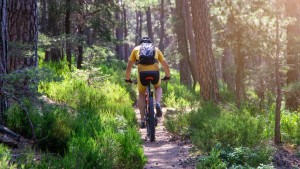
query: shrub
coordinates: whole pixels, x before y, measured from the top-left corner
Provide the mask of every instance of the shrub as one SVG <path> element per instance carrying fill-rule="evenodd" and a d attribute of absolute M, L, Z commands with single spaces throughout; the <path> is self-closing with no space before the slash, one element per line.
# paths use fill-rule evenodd
<path fill-rule="evenodd" d="M 271 163 L 272 152 L 273 152 L 271 148 L 265 147 L 257 147 L 253 148 L 245 147 L 238 147 L 234 148 L 230 147 L 226 147 L 221 150 L 221 153 L 220 157 L 225 161 L 226 161 L 228 167 L 237 166 L 242 166 L 257 167 L 261 164 L 267 164 Z"/>
<path fill-rule="evenodd" d="M 272 162 L 271 158 L 272 156 L 273 150 L 267 146 L 265 147 L 257 147 L 253 148 L 245 147 L 235 147 L 237 148 L 229 147 L 224 147 L 220 145 L 222 144 L 217 144 L 211 151 L 208 156 L 201 157 L 197 166 L 197 168 L 225 168 L 236 169 L 265 168 L 269 168 L 273 166 L 266 165 L 271 163 Z"/>
<path fill-rule="evenodd" d="M 221 153 L 220 151 L 214 148 L 213 148 L 209 156 L 206 156 L 199 159 L 199 162 L 197 166 L 197 169 L 226 169 L 226 163 L 224 163 L 220 157 L 220 153 Z"/>
<path fill-rule="evenodd" d="M 167 115 L 165 116 L 166 118 L 164 121 L 164 125 L 165 125 L 167 130 L 172 133 L 180 136 L 184 138 L 188 138 L 190 134 L 189 125 L 188 116 L 190 115 L 187 113 L 181 113 L 177 111 L 172 112 L 173 113 L 171 116 L 171 110 L 167 110 Z"/>
<path fill-rule="evenodd" d="M 262 132 L 264 124 L 262 119 L 259 117 L 252 117 L 248 110 L 239 110 L 234 108 L 223 108 L 222 110 L 214 104 L 209 103 L 202 106 L 199 110 L 191 112 L 189 118 L 191 130 L 191 138 L 194 143 L 198 147 L 203 150 L 210 151 L 214 145 L 220 142 L 225 145 L 238 146 L 253 146 L 259 144 L 262 140 L 263 136 Z"/>
<path fill-rule="evenodd" d="M 186 108 L 190 108 L 192 109 L 196 107 L 199 102 L 200 98 L 200 96 L 199 92 L 197 93 L 190 88 L 184 85 L 180 84 L 179 78 L 179 74 L 173 71 L 172 72 L 172 77 L 170 81 L 166 82 L 162 82 L 163 95 L 162 99 L 164 104 L 169 107 L 172 107 L 178 109 L 182 111 L 186 109 Z"/>
<path fill-rule="evenodd" d="M 67 143 L 71 137 L 74 131 L 75 123 L 76 118 L 65 108 L 63 107 L 51 105 L 45 105 L 43 108 L 44 111 L 39 113 L 39 122 L 33 124 L 38 124 L 38 129 L 37 136 L 39 139 L 39 145 L 43 150 L 47 150 L 51 152 L 59 152 L 57 153 L 63 154 L 66 150 Z"/>
<path fill-rule="evenodd" d="M 295 143 L 300 144 L 300 114 L 296 112 L 294 112 L 282 111 L 281 116 L 281 124 L 282 138 L 283 140 Z"/>
<path fill-rule="evenodd" d="M 11 155 L 10 150 L 6 147 L 4 145 L 0 144 L 0 168 L 11 169 L 17 168 L 18 167 L 14 164 L 12 164 L 10 163 Z"/>
<path fill-rule="evenodd" d="M 50 105 L 45 104 L 38 107 L 32 103 L 28 103 L 28 101 L 24 100 L 28 111 L 30 120 L 32 121 L 34 130 L 39 147 L 45 150 L 47 149 L 52 152 L 58 152 L 62 154 L 64 152 L 68 140 L 71 136 L 73 129 L 73 119 L 71 115 L 66 108 L 60 106 Z M 15 104 L 5 113 L 7 118 L 6 122 L 8 127 L 14 131 L 22 135 L 27 138 L 32 138 L 33 134 L 27 117 L 24 112 L 20 107 L 20 105 Z"/>

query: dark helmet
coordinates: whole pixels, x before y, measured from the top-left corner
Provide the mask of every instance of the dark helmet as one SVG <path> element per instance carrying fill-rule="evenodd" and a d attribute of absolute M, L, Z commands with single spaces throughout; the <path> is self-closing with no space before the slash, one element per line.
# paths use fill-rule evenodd
<path fill-rule="evenodd" d="M 144 37 L 140 40 L 140 44 L 143 43 L 152 43 L 152 40 L 148 37 Z"/>

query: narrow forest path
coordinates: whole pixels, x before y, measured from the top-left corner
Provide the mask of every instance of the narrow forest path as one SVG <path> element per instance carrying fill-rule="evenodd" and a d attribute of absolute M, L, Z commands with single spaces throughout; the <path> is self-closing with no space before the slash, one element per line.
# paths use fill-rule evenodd
<path fill-rule="evenodd" d="M 194 169 L 196 164 L 194 159 L 189 156 L 189 151 L 193 145 L 187 141 L 182 141 L 173 139 L 172 135 L 168 132 L 163 124 L 164 117 L 158 119 L 158 124 L 156 128 L 156 138 L 155 142 L 150 142 L 148 138 L 146 137 L 147 133 L 146 129 L 140 129 L 141 137 L 144 143 L 143 146 L 144 152 L 148 159 L 148 161 L 143 169 L 175 169 L 179 168 Z M 137 119 L 140 119 L 138 108 L 135 109 Z M 166 109 L 163 107 L 163 116 L 166 112 Z"/>

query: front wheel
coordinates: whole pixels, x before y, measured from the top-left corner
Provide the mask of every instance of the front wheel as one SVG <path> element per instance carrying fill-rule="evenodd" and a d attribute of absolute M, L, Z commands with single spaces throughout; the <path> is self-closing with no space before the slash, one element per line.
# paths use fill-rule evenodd
<path fill-rule="evenodd" d="M 151 142 L 155 141 L 155 120 L 154 111 L 153 98 L 151 97 L 149 97 L 149 132 L 150 140 Z"/>

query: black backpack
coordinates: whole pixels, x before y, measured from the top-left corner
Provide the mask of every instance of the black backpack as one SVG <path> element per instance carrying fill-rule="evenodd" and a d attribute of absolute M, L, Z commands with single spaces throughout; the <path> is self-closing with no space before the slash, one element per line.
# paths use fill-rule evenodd
<path fill-rule="evenodd" d="M 142 43 L 140 48 L 139 55 L 139 64 L 146 65 L 151 65 L 155 63 L 156 62 L 155 55 L 155 48 L 153 44 L 154 43 Z"/>

